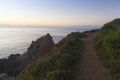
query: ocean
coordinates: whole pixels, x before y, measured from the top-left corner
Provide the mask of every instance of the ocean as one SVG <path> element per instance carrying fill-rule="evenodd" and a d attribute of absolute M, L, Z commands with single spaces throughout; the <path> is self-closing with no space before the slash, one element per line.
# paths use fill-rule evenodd
<path fill-rule="evenodd" d="M 93 29 L 95 29 L 95 27 L 15 27 L 7 26 L 9 27 L 4 26 L 6 27 L 0 27 L 0 58 L 6 58 L 11 54 L 18 54 L 16 53 L 22 54 L 27 51 L 27 49 L 30 45 L 32 41 L 34 41 L 42 36 L 48 34 L 46 33 L 50 33 L 53 38 L 54 42 L 57 43 L 62 39 L 68 34 L 72 32 L 76 32 L 77 31 L 81 32 Z"/>

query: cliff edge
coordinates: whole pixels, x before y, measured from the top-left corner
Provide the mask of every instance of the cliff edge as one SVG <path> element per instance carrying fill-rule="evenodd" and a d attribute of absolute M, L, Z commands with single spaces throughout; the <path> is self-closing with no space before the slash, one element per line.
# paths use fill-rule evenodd
<path fill-rule="evenodd" d="M 0 59 L 0 71 L 1 75 L 4 74 L 5 74 L 9 76 L 15 77 L 27 66 L 38 59 L 39 59 L 49 54 L 49 52 L 53 49 L 54 45 L 54 42 L 50 34 L 48 34 L 44 36 L 36 40 L 37 41 L 32 41 L 31 45 L 30 46 L 27 51 L 28 52 L 26 52 L 22 55 L 18 54 L 14 54 L 10 55 L 6 60 L 6 58 L 2 59 Z M 0 76 L 0 78 L 2 78 L 5 76 Z M 2 79 L 5 80 L 7 79 Z"/>

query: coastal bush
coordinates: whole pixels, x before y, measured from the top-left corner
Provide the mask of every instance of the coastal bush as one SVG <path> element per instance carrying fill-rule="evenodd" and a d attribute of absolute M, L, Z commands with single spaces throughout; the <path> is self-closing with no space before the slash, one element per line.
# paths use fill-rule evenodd
<path fill-rule="evenodd" d="M 79 51 L 80 51 L 83 45 L 82 41 L 80 40 L 84 35 L 78 32 L 74 33 L 72 33 L 70 34 L 56 45 L 55 49 L 52 51 L 51 52 L 46 58 L 43 58 L 37 61 L 28 68 L 21 73 L 17 78 L 17 80 L 72 80 L 73 78 L 73 74 L 72 69 L 75 62 L 79 57 L 80 55 L 79 56 Z"/>
<path fill-rule="evenodd" d="M 105 24 L 105 25 L 97 34 L 95 39 L 96 43 L 96 44 L 98 48 L 101 52 L 100 54 L 102 59 L 104 63 L 110 70 L 113 77 L 117 80 L 119 80 L 120 78 L 120 19 L 117 19 L 109 23 Z"/>

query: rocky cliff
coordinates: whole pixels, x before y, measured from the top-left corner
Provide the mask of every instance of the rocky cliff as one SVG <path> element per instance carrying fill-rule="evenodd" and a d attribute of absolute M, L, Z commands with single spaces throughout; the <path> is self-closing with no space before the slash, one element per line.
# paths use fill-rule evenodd
<path fill-rule="evenodd" d="M 49 52 L 53 49 L 54 45 L 54 42 L 51 36 L 49 35 L 51 34 L 48 34 L 40 38 L 35 41 L 32 41 L 31 45 L 30 46 L 27 51 L 28 52 L 26 52 L 22 55 L 18 54 L 12 55 L 14 54 L 10 55 L 7 59 L 0 59 L 0 72 L 1 74 L 5 74 L 9 76 L 14 76 L 14 77 L 18 75 L 26 66 L 35 61 L 39 58 L 41 58 L 49 54 Z M 0 76 L 0 79 L 4 80 L 10 80 L 8 79 L 3 79 L 4 77 L 5 76 Z"/>
<path fill-rule="evenodd" d="M 32 42 L 29 48 L 28 47 L 28 51 L 20 57 L 21 62 L 22 60 L 22 65 L 25 65 L 30 63 L 38 59 L 39 58 L 41 58 L 47 55 L 48 55 L 49 51 L 51 51 L 51 50 L 54 46 L 54 42 L 51 36 L 49 35 L 51 34 L 48 34 L 40 38 L 35 41 L 32 41 Z"/>

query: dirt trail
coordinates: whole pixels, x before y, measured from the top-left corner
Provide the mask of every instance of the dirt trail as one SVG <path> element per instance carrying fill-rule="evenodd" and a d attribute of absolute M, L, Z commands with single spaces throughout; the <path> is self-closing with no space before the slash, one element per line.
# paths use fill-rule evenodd
<path fill-rule="evenodd" d="M 95 50 L 93 38 L 95 35 L 95 33 L 87 33 L 87 37 L 83 39 L 82 39 L 84 43 L 84 48 L 82 53 L 81 54 L 81 58 L 78 62 L 75 67 L 75 79 L 73 80 L 108 80 L 106 77 L 108 72 L 107 72 L 106 68 L 102 65 L 102 63 L 98 57 L 96 53 L 97 51 Z"/>

